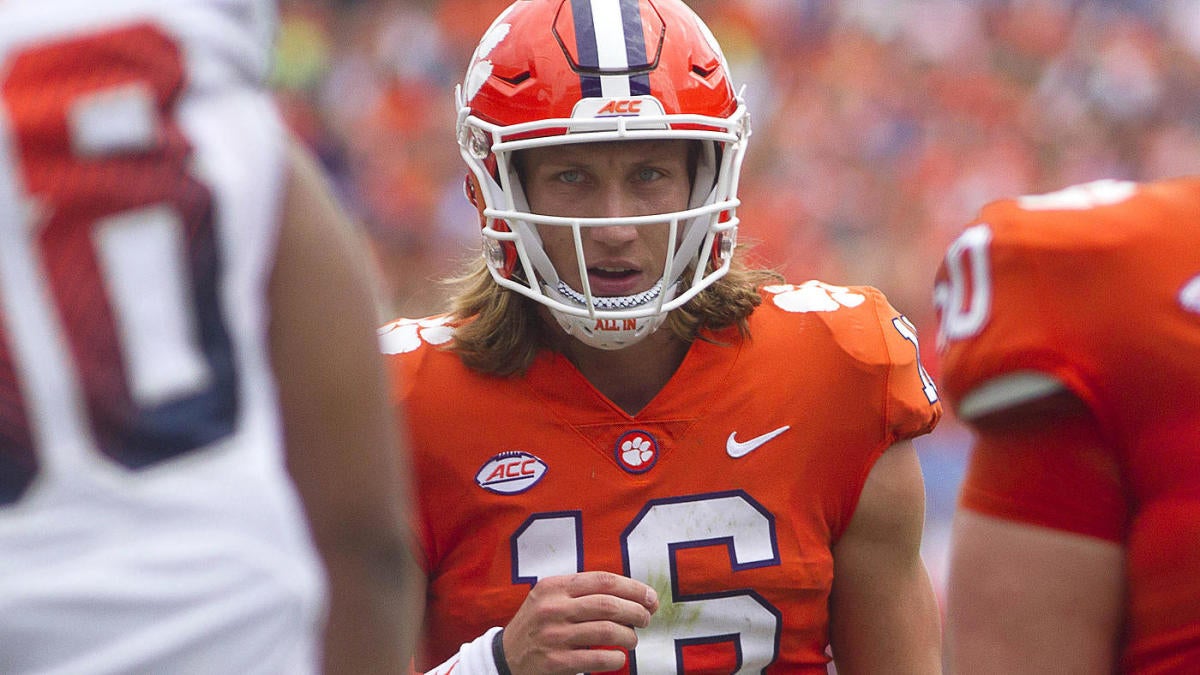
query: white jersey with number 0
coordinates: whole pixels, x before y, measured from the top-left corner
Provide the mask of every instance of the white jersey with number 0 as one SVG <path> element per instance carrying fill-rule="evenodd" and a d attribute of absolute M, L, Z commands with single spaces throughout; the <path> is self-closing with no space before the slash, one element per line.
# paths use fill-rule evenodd
<path fill-rule="evenodd" d="M 284 131 L 263 84 L 269 61 L 274 3 L 249 0 L 0 0 L 0 673 L 302 673 L 315 671 L 325 583 L 284 464 L 275 392 L 267 351 L 265 289 L 273 257 L 283 172 Z"/>

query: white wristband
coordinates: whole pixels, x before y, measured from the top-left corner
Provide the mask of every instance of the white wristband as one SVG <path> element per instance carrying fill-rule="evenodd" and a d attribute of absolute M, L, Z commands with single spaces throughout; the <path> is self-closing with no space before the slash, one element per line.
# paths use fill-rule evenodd
<path fill-rule="evenodd" d="M 495 636 L 502 627 L 493 627 L 474 640 L 462 645 L 457 653 L 449 659 L 433 669 L 427 671 L 426 675 L 448 675 L 452 670 L 455 675 L 499 675 L 493 656 L 492 644 Z"/>

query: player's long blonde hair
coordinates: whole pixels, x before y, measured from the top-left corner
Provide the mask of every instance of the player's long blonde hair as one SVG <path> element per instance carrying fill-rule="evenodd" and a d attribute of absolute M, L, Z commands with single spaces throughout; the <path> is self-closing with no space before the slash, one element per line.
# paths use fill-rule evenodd
<path fill-rule="evenodd" d="M 447 281 L 455 290 L 451 303 L 450 315 L 457 327 L 449 349 L 457 354 L 468 367 L 479 372 L 501 376 L 522 373 L 530 366 L 539 351 L 551 346 L 549 320 L 541 314 L 537 302 L 501 287 L 492 278 L 482 257 L 472 260 L 463 274 Z M 734 256 L 728 272 L 686 304 L 670 313 L 664 327 L 686 342 L 704 338 L 700 334 L 702 330 L 716 330 L 736 325 L 743 335 L 748 335 L 748 316 L 763 301 L 758 289 L 764 285 L 783 282 L 783 277 L 773 270 L 747 268 L 740 254 Z"/>

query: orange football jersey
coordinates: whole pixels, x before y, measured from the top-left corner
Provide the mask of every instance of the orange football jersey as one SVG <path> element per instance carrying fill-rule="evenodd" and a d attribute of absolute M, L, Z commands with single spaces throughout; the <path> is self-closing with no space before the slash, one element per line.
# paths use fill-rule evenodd
<path fill-rule="evenodd" d="M 1122 668 L 1131 672 L 1200 672 L 1200 178 L 1139 185 L 1105 180 L 1046 195 L 990 204 L 951 247 L 939 272 L 936 296 L 942 314 L 943 387 L 954 408 L 971 417 L 985 410 L 998 378 L 1029 372 L 1043 373 L 1060 381 L 1090 409 L 1121 476 L 1114 489 L 1085 470 L 1060 468 L 1053 455 L 1029 458 L 1002 471 L 971 471 L 961 493 L 963 506 L 997 516 L 1118 540 L 1126 546 L 1129 604 Z M 1016 482 L 1036 469 L 1055 473 L 1044 491 L 1030 490 Z M 1115 491 L 1128 507 L 1112 511 L 1105 491 Z M 1078 498 L 1096 489 L 1096 499 Z"/>
<path fill-rule="evenodd" d="M 595 390 L 562 355 L 544 352 L 524 377 L 499 378 L 471 372 L 451 353 L 436 346 L 448 342 L 452 329 L 441 320 L 399 321 L 382 329 L 382 343 L 396 372 L 413 443 L 419 499 L 419 524 L 430 585 L 421 667 L 432 667 L 490 627 L 506 625 L 538 578 L 587 570 L 608 570 L 645 581 L 657 589 L 662 605 L 629 657 L 638 672 L 825 672 L 828 604 L 833 574 L 831 547 L 850 520 L 868 471 L 891 443 L 930 431 L 942 413 L 934 387 L 919 365 L 915 332 L 876 289 L 811 283 L 770 287 L 750 320 L 750 339 L 729 328 L 694 344 L 674 377 L 643 411 L 631 417 Z"/>

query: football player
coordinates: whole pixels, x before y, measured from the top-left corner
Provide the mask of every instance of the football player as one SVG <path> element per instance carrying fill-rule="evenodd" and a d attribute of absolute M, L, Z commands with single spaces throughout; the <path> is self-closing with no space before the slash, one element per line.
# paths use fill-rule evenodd
<path fill-rule="evenodd" d="M 317 165 L 289 141 L 264 85 L 274 27 L 273 3 L 260 0 L 2 0 L 0 21 L 0 671 L 8 673 L 313 673 L 322 666 L 339 673 L 394 672 L 408 665 L 422 578 L 406 542 L 404 484 L 395 480 L 398 443 L 377 344 L 373 291 L 363 270 L 361 248 L 333 201 Z"/>
<path fill-rule="evenodd" d="M 1108 180 L 988 205 L 948 250 L 935 287 L 944 344 L 944 388 L 956 411 L 977 433 L 954 530 L 948 590 L 948 652 L 955 671 L 965 673 L 1098 672 L 1200 673 L 1200 356 L 1200 178 L 1142 184 Z"/>
<path fill-rule="evenodd" d="M 418 490 L 418 526 L 429 587 L 419 668 L 455 673 L 704 672 L 826 673 L 831 651 L 840 673 L 934 673 L 940 665 L 939 616 L 919 551 L 924 503 L 922 476 L 910 439 L 931 430 L 942 413 L 935 388 L 919 364 L 916 333 L 877 289 L 792 283 L 744 266 L 736 249 L 739 172 L 751 127 L 719 47 L 702 21 L 680 0 L 521 0 L 500 14 L 480 42 L 458 93 L 458 141 L 469 172 L 465 189 L 480 212 L 484 254 L 470 264 L 448 315 L 392 322 L 380 332 L 395 373 L 397 398 L 409 410 Z"/>

